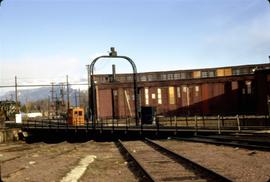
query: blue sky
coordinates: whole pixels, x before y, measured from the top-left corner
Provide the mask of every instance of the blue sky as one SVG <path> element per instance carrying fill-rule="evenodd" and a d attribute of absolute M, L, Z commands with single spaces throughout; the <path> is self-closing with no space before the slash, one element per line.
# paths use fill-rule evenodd
<path fill-rule="evenodd" d="M 12 83 L 16 74 L 20 82 L 30 83 L 58 81 L 64 81 L 67 74 L 73 79 L 78 82 L 86 77 L 86 64 L 89 64 L 94 57 L 107 53 L 111 46 L 115 47 L 119 54 L 131 57 L 137 65 L 138 72 L 172 70 L 226 66 L 268 62 L 268 55 L 270 55 L 270 5 L 267 0 L 129 0 L 8 0 L 4 0 L 0 7 L 0 85 Z M 118 72 L 131 72 L 130 66 L 126 62 L 118 61 L 103 60 L 96 65 L 96 73 L 106 73 L 111 72 L 111 64 L 116 63 Z"/>

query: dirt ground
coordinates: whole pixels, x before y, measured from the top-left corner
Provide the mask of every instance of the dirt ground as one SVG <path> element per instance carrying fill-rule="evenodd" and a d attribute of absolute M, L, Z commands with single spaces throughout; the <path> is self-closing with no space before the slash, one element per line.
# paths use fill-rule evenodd
<path fill-rule="evenodd" d="M 30 144 L 19 142 L 0 144 L 1 177 L 3 181 L 12 181 L 16 182 L 20 181 L 51 181 L 59 181 L 63 182 L 70 181 L 115 181 L 139 181 L 134 175 L 128 167 L 128 163 L 124 160 L 114 142 L 100 142 L 90 141 L 79 143 L 71 143 L 65 142 L 50 144 L 41 142 Z M 206 144 L 168 140 L 160 140 L 159 143 L 166 147 L 170 148 L 176 152 L 181 154 L 228 177 L 234 181 L 245 182 L 255 181 L 258 182 L 264 182 L 270 180 L 270 152 L 266 152 L 251 150 L 241 149 L 233 147 L 218 146 Z"/>
<path fill-rule="evenodd" d="M 129 169 L 126 161 L 122 157 L 117 148 L 113 142 L 99 142 L 90 141 L 83 143 L 73 143 L 63 142 L 55 144 L 38 143 L 32 144 L 26 144 L 21 142 L 6 144 L 0 144 L 1 174 L 3 181 L 39 181 L 70 181 L 65 178 L 73 169 L 76 174 L 80 173 L 75 170 L 81 170 L 83 166 L 81 166 L 81 160 L 88 156 L 92 157 L 93 161 L 88 163 L 84 166 L 85 170 L 80 177 L 76 177 L 81 181 L 138 181 L 131 171 Z"/>
<path fill-rule="evenodd" d="M 259 151 L 255 150 L 242 149 L 235 147 L 223 146 L 219 146 L 208 144 L 188 142 L 183 141 L 167 140 L 158 141 L 158 143 L 182 155 L 195 161 L 204 166 L 206 166 L 215 171 L 225 176 L 234 181 L 243 182 L 267 182 L 270 178 L 270 152 Z"/>

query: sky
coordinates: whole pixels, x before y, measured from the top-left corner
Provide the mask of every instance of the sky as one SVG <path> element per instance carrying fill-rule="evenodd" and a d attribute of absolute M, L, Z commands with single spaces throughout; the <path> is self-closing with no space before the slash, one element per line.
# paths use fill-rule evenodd
<path fill-rule="evenodd" d="M 87 79 L 86 65 L 91 63 L 94 58 L 101 55 L 107 55 L 111 47 L 115 47 L 119 55 L 124 55 L 129 57 L 136 63 L 138 72 L 177 70 L 264 63 L 269 62 L 270 48 L 270 3 L 266 0 L 23 0 L 3 0 L 0 7 L 0 85 L 7 85 L 14 84 L 14 78 L 17 74 L 19 84 L 33 84 L 65 81 L 65 75 L 69 75 L 71 82 L 81 83 Z M 117 73 L 131 72 L 131 67 L 125 60 L 103 59 L 96 64 L 95 73 L 111 73 L 111 65 L 116 64 Z"/>

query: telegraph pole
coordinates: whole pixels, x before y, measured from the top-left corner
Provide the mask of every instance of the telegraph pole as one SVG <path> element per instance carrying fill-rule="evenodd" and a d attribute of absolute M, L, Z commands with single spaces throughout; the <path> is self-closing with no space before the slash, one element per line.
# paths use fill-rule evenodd
<path fill-rule="evenodd" d="M 20 111 L 18 109 L 18 96 L 17 83 L 17 76 L 15 76 L 15 96 L 16 108 L 16 112 Z"/>
<path fill-rule="evenodd" d="M 57 104 L 53 101 L 55 101 L 54 97 L 55 99 L 54 95 L 54 91 L 55 93 L 54 88 L 54 84 L 52 81 L 51 86 L 51 107 L 54 114 L 52 115 L 55 115 L 56 111 L 56 105 L 54 104 Z"/>
<path fill-rule="evenodd" d="M 68 75 L 66 75 L 66 79 L 67 89 L 67 111 L 70 107 L 70 103 L 69 92 L 69 86 Z"/>

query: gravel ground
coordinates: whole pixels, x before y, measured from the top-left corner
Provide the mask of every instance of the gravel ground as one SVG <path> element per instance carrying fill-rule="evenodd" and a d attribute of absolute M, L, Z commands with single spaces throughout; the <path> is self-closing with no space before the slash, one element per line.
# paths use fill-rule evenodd
<path fill-rule="evenodd" d="M 171 149 L 176 152 L 214 170 L 215 171 L 235 181 L 244 182 L 265 182 L 270 180 L 270 152 L 242 149 L 224 146 L 219 146 L 208 144 L 197 143 L 180 141 L 170 140 L 165 140 L 156 142 L 166 147 Z"/>
<path fill-rule="evenodd" d="M 27 144 L 20 142 L 0 145 L 1 172 L 2 180 L 5 181 L 12 181 L 16 182 L 21 181 L 61 181 L 75 168 L 81 169 L 80 161 L 85 158 L 90 156 L 88 155 L 94 156 L 93 161 L 86 164 L 86 169 L 82 174 L 79 181 L 138 181 L 134 175 L 130 171 L 125 161 L 122 157 L 117 148 L 113 142 L 99 142 L 90 141 L 83 143 L 73 143 L 63 142 L 55 144 L 38 143 L 32 144 Z"/>
<path fill-rule="evenodd" d="M 1 175 L 3 181 L 12 181 L 16 182 L 21 181 L 64 181 L 69 174 L 76 169 L 82 170 L 85 167 L 78 181 L 138 181 L 128 167 L 127 163 L 122 157 L 117 148 L 113 142 L 99 142 L 89 141 L 82 143 L 74 143 L 62 142 L 54 144 L 39 143 L 29 144 L 22 142 L 9 143 L 0 145 Z M 170 148 L 179 153 L 228 177 L 234 181 L 249 181 L 264 182 L 270 180 L 270 152 L 265 152 L 253 150 L 242 149 L 224 146 L 218 146 L 207 144 L 169 140 L 160 140 L 159 143 L 166 147 Z M 82 164 L 90 156 L 93 161 Z"/>

